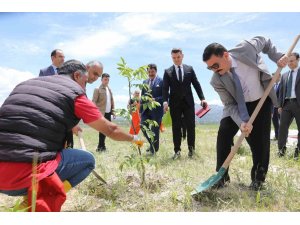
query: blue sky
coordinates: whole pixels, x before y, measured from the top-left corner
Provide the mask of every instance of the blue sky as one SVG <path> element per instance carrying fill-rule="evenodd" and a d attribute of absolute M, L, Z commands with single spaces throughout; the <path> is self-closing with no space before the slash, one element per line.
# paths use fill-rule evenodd
<path fill-rule="evenodd" d="M 207 70 L 205 65 L 202 61 L 202 54 L 205 47 L 212 42 L 220 42 L 229 49 L 237 44 L 240 40 L 250 38 L 257 35 L 262 35 L 270 38 L 280 51 L 286 51 L 299 31 L 291 22 L 300 20 L 300 13 L 285 12 L 277 13 L 272 12 L 266 13 L 238 13 L 211 13 L 199 12 L 177 13 L 173 12 L 165 13 L 138 12 L 126 13 L 117 12 L 113 13 L 105 12 L 93 13 L 89 12 L 81 13 L 59 13 L 54 12 L 44 13 L 28 12 L 24 13 L 0 13 L 0 76 L 1 80 L 0 89 L 0 106 L 16 84 L 24 80 L 38 76 L 39 70 L 51 64 L 50 52 L 57 47 L 63 50 L 67 59 L 77 59 L 85 63 L 91 60 L 100 60 L 104 65 L 104 71 L 111 75 L 110 85 L 114 95 L 117 108 L 124 108 L 128 99 L 127 83 L 118 73 L 116 64 L 122 56 L 131 68 L 135 68 L 150 63 L 156 63 L 158 67 L 158 75 L 163 77 L 163 70 L 172 65 L 170 50 L 174 47 L 182 47 L 184 54 L 184 63 L 193 66 L 204 92 L 205 97 L 210 104 L 220 104 L 219 98 L 209 83 L 212 73 Z M 100 86 L 100 79 L 91 85 L 87 85 L 87 95 L 91 99 L 94 88 Z M 271 72 L 276 70 L 276 65 L 267 58 L 265 58 Z M 196 102 L 200 102 L 196 94 L 194 95 Z M 300 51 L 299 45 L 295 50 Z"/>

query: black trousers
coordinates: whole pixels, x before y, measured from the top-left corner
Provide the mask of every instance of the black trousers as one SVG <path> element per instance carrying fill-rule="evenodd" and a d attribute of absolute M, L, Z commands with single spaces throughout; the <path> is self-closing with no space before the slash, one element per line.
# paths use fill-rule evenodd
<path fill-rule="evenodd" d="M 273 124 L 275 133 L 275 138 L 278 139 L 279 130 L 280 114 L 278 112 L 278 108 L 274 107 L 273 108 L 272 120 Z"/>
<path fill-rule="evenodd" d="M 300 148 L 300 107 L 298 104 L 296 99 L 291 100 L 285 101 L 282 111 L 280 120 L 280 124 L 278 142 L 278 148 L 280 149 L 286 146 L 287 139 L 288 137 L 288 133 L 289 127 L 293 120 L 295 118 L 298 130 L 298 142 L 297 147 Z"/>
<path fill-rule="evenodd" d="M 267 98 L 256 118 L 253 123 L 253 128 L 251 134 L 246 139 L 250 147 L 252 153 L 252 157 L 253 165 L 251 171 L 251 181 L 260 181 L 264 182 L 268 170 L 270 153 L 270 141 L 271 119 L 271 106 L 272 108 L 271 100 Z M 218 171 L 221 167 L 230 152 L 233 137 L 235 136 L 239 129 L 235 122 L 230 117 L 226 117 L 221 120 L 217 138 L 217 163 L 216 170 Z M 250 116 L 252 114 L 255 108 L 259 101 L 255 101 L 246 103 L 247 108 Z M 226 177 L 228 174 L 228 170 L 227 172 Z"/>
<path fill-rule="evenodd" d="M 142 127 L 142 131 L 143 133 L 150 145 L 150 149 L 151 153 L 157 152 L 159 149 L 159 141 L 160 129 L 159 125 L 161 124 L 162 117 L 156 114 L 154 114 L 149 110 L 148 110 L 142 114 L 141 123 L 147 127 L 148 127 L 149 130 L 149 124 L 145 122 L 147 121 L 145 120 L 153 120 L 157 122 L 158 124 L 158 126 L 156 127 L 152 126 L 151 130 L 154 134 L 153 141 L 151 139 L 147 134 L 143 128 Z"/>
<path fill-rule="evenodd" d="M 176 107 L 172 106 L 170 106 L 170 113 L 172 120 L 172 127 L 173 139 L 174 149 L 175 153 L 179 151 L 181 151 L 181 141 L 182 135 L 181 131 L 182 125 L 182 113 L 184 117 L 184 122 L 186 126 L 187 134 L 187 141 L 189 148 L 195 148 L 195 111 L 194 106 L 192 107 L 187 104 L 183 99 L 181 103 L 182 104 L 177 104 Z"/>
<path fill-rule="evenodd" d="M 99 133 L 99 139 L 98 148 L 106 148 L 105 143 L 106 136 L 100 132 Z M 108 120 L 111 121 L 111 113 L 105 113 L 104 117 Z"/>
<path fill-rule="evenodd" d="M 184 117 L 182 117 L 181 120 L 181 137 L 185 139 L 186 137 L 187 130 L 186 127 L 184 119 Z"/>

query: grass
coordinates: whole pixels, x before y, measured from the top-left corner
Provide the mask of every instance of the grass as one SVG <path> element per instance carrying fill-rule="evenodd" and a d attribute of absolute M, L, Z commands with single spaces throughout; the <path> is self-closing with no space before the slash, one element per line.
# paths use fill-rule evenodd
<path fill-rule="evenodd" d="M 199 184 L 215 173 L 215 166 L 216 156 L 215 149 L 218 125 L 196 125 L 196 155 L 192 160 L 187 157 L 188 149 L 186 142 L 182 143 L 182 157 L 178 160 L 172 161 L 173 149 L 171 127 L 161 134 L 160 149 L 156 157 L 151 158 L 150 163 L 146 163 L 146 184 L 141 187 L 138 172 L 134 167 L 124 167 L 122 171 L 118 168 L 124 161 L 126 156 L 131 155 L 134 151 L 128 142 L 117 142 L 110 139 L 105 140 L 108 150 L 103 153 L 95 152 L 98 140 L 98 133 L 90 128 L 84 127 L 83 137 L 87 148 L 93 153 L 96 159 L 96 171 L 107 181 L 106 185 L 101 184 L 92 174 L 79 185 L 67 194 L 67 200 L 63 206 L 61 211 L 69 211 L 132 212 L 151 211 L 158 212 L 181 212 L 185 211 L 192 212 L 196 211 L 207 212 L 216 211 L 220 212 L 251 211 L 300 211 L 300 172 L 300 162 L 292 160 L 293 148 L 289 151 L 285 158 L 277 158 L 277 142 L 271 142 L 271 155 L 269 172 L 267 176 L 266 189 L 259 192 L 250 191 L 247 187 L 250 183 L 250 171 L 252 164 L 250 149 L 245 141 L 230 166 L 231 183 L 224 189 L 216 191 L 210 191 L 195 198 L 190 197 L 190 192 Z M 0 210 L 12 205 L 17 199 L 0 194 Z M 149 144 L 145 144 L 142 149 L 142 154 L 146 155 L 145 150 Z M 75 146 L 79 148 L 79 142 L 75 136 Z M 123 130 L 130 130 L 125 126 Z"/>

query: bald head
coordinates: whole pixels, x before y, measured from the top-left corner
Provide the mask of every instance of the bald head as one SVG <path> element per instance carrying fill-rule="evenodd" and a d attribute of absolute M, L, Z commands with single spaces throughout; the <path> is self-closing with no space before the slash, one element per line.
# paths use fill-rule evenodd
<path fill-rule="evenodd" d="M 97 61 L 91 61 L 86 65 L 88 72 L 88 83 L 92 83 L 96 81 L 103 73 L 103 66 L 101 62 Z"/>

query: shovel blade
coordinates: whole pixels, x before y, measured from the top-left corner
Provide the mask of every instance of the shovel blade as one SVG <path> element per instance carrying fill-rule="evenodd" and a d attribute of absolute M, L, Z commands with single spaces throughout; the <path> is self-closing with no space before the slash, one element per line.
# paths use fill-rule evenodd
<path fill-rule="evenodd" d="M 226 171 L 226 169 L 222 167 L 221 167 L 217 174 L 212 175 L 211 177 L 204 182 L 198 185 L 196 189 L 192 192 L 191 193 L 192 197 L 194 195 L 196 195 L 211 188 L 212 186 L 222 179 Z"/>

